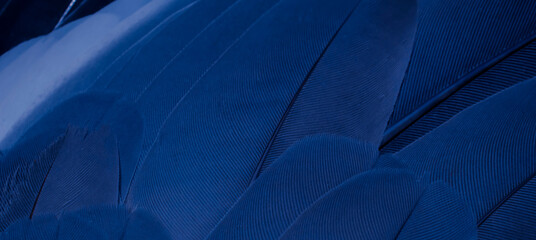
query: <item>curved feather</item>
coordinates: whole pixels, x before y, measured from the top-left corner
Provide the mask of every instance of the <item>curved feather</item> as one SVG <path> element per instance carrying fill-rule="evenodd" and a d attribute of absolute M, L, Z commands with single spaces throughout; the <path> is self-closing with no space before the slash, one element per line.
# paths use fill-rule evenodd
<path fill-rule="evenodd" d="M 420 239 L 424 240 L 429 239 L 476 239 L 477 235 L 476 221 L 473 214 L 466 203 L 457 192 L 443 182 L 438 181 L 433 183 L 428 186 L 400 231 L 396 239 L 410 239 L 415 240 Z"/>
<path fill-rule="evenodd" d="M 70 128 L 67 132 L 62 146 L 44 181 L 43 185 L 37 198 L 32 215 L 37 215 L 49 213 L 54 214 L 58 214 L 64 211 L 81 209 L 85 207 L 104 204 L 109 205 L 117 204 L 119 199 L 119 163 L 116 138 L 107 129 L 103 129 L 92 132 L 80 129 Z"/>
<path fill-rule="evenodd" d="M 128 100 L 135 102 L 144 120 L 145 135 L 143 141 L 141 156 L 142 162 L 157 140 L 164 125 L 185 101 L 187 97 L 191 97 L 191 92 L 220 59 L 234 46 L 244 32 L 263 14 L 277 4 L 278 0 L 248 1 L 211 0 L 198 2 L 180 15 L 167 22 L 156 34 L 141 47 L 140 52 L 116 72 L 112 71 L 108 73 L 95 83 L 94 89 L 118 92 Z M 217 38 L 217 44 L 213 43 Z"/>
<path fill-rule="evenodd" d="M 391 0 L 372 1 L 363 0 L 337 34 L 318 63 L 304 81 L 303 86 L 297 93 L 279 124 L 260 162 L 257 175 L 261 173 L 284 151 L 297 140 L 308 135 L 322 133 L 335 134 L 354 138 L 379 145 L 402 81 L 410 56 L 416 25 L 416 1 L 412 0 L 397 1 Z"/>
<path fill-rule="evenodd" d="M 316 148 L 298 144 L 273 164 L 244 194 L 266 145 L 274 146 L 273 159 L 303 136 L 323 131 L 351 135 L 365 141 L 376 142 L 396 91 L 387 87 L 398 88 L 395 75 L 401 74 L 402 62 L 380 51 L 379 60 L 392 60 L 396 71 L 382 70 L 392 82 L 376 85 L 387 96 L 366 107 L 382 106 L 362 111 L 371 118 L 346 119 L 342 113 L 364 100 L 348 99 L 348 106 L 333 107 L 340 99 L 334 92 L 354 89 L 345 69 L 355 70 L 353 64 L 340 65 L 341 52 L 350 55 L 356 51 L 348 39 L 354 32 L 348 30 L 355 1 L 336 0 L 331 2 L 291 0 L 253 2 L 249 1 L 223 1 L 205 16 L 194 18 L 194 11 L 183 12 L 201 22 L 182 38 L 170 55 L 160 59 L 161 48 L 153 43 L 161 41 L 164 46 L 173 45 L 173 41 L 158 33 L 139 53 L 162 61 L 143 69 L 144 59 L 133 57 L 123 70 L 112 76 L 109 87 L 137 102 L 146 122 L 142 121 L 130 103 L 120 103 L 117 97 L 88 94 L 56 109 L 33 128 L 17 147 L 26 146 L 24 142 L 35 144 L 27 153 L 16 152 L 3 158 L 1 178 L 6 178 L 6 193 L 24 194 L 6 199 L 24 203 L 20 209 L 10 206 L 8 222 L 25 216 L 29 204 L 44 178 L 43 169 L 52 169 L 36 206 L 37 213 L 62 211 L 64 202 L 75 201 L 77 208 L 88 205 L 75 196 L 58 194 L 50 187 L 72 183 L 61 179 L 81 178 L 86 184 L 93 180 L 99 167 L 118 171 L 118 161 L 107 161 L 117 150 L 121 159 L 121 191 L 124 198 L 132 178 L 132 188 L 125 204 L 134 207 L 143 207 L 162 219 L 174 238 L 203 238 L 222 219 L 212 236 L 276 236 L 294 220 L 298 218 L 285 234 L 285 238 L 339 238 L 343 237 L 384 238 L 474 238 L 472 213 L 481 221 L 480 232 L 489 237 L 531 236 L 518 232 L 533 218 L 523 216 L 514 222 L 505 218 L 531 211 L 531 181 L 524 185 L 536 172 L 534 161 L 535 111 L 535 80 L 520 84 L 467 109 L 397 154 L 419 177 L 400 167 L 398 163 L 379 163 L 384 167 L 360 174 L 335 188 L 348 177 L 364 170 L 367 162 L 350 162 L 351 155 L 373 155 L 368 147 L 345 150 L 348 143 L 304 140 Z M 489 7 L 500 1 L 478 2 L 484 4 L 482 15 L 489 17 L 500 14 L 520 27 L 500 28 L 507 36 L 488 30 L 484 31 L 485 43 L 463 37 L 471 28 L 455 34 L 450 31 L 436 38 L 428 36 L 437 22 L 421 23 L 420 45 L 413 55 L 448 56 L 438 64 L 453 73 L 435 72 L 435 62 L 424 56 L 411 65 L 406 79 L 420 79 L 416 88 L 398 99 L 404 107 L 395 110 L 402 118 L 453 84 L 451 79 L 468 79 L 484 58 L 493 63 L 495 55 L 486 49 L 508 49 L 532 36 L 526 29 L 534 22 L 531 2 L 505 3 L 502 12 Z M 147 223 L 142 221 L 127 225 L 105 224 L 98 213 L 89 211 L 89 216 L 82 213 L 60 216 L 58 236 L 102 238 L 118 235 L 119 225 L 138 231 Z M 480 27 L 481 15 L 471 16 L 456 4 L 446 5 L 437 1 L 427 1 L 423 18 L 460 11 L 463 20 L 442 24 L 446 30 L 462 26 Z M 46 150 L 71 123 L 84 128 L 97 129 L 102 125 L 111 125 L 111 133 L 98 132 L 85 141 L 81 133 L 69 135 L 59 156 L 50 157 Z M 330 167 L 303 170 L 299 161 L 304 156 Z M 37 163 L 53 165 L 20 176 L 27 163 Z M 422 175 L 445 182 L 456 189 L 435 183 L 428 187 L 418 180 Z M 118 189 L 104 191 L 104 199 L 90 199 L 91 204 L 117 198 Z M 82 169 L 85 163 L 94 164 L 89 174 L 76 175 L 66 169 Z M 259 208 L 260 201 L 271 207 L 285 209 L 284 216 L 265 213 L 272 208 Z M 333 69 L 337 69 L 341 86 L 318 80 L 331 78 Z M 102 213 L 118 223 L 128 221 L 124 214 Z M 113 172 L 95 180 L 118 185 Z M 239 18 L 242 25 L 231 32 L 226 26 Z M 330 171 L 349 171 L 338 178 L 328 178 Z M 468 39 L 484 47 L 464 49 L 472 44 L 459 44 Z M 411 28 L 398 27 L 385 32 L 400 31 L 405 36 Z M 31 224 L 13 224 L 13 229 L 34 228 Z M 56 167 L 50 159 L 57 159 L 59 164 L 75 164 L 64 168 Z M 46 234 L 54 228 L 53 224 L 38 227 Z M 438 51 L 426 44 L 439 40 Z M 232 229 L 239 223 L 252 226 L 245 229 Z M 172 23 L 164 31 L 179 33 Z M 317 176 L 315 185 L 309 185 L 307 181 L 312 176 Z M 411 70 L 421 62 L 426 70 Z M 143 231 L 143 236 L 152 237 L 153 230 Z M 314 194 L 301 186 L 316 187 Z M 275 128 L 276 132 L 273 145 L 269 139 Z M 478 4 L 470 3 L 467 8 L 474 11 Z M 323 178 L 334 182 L 323 187 Z M 84 151 L 78 161 L 68 162 Z M 469 54 L 462 62 L 459 53 Z M 364 48 L 366 52 L 385 48 Z M 393 40 L 386 36 L 379 36 L 387 42 Z M 401 48 L 398 57 L 408 53 Z M 222 39 L 221 44 L 214 44 L 214 39 Z M 289 190 L 277 192 L 276 186 Z M 378 10 L 377 15 L 392 13 Z M 206 7 L 212 1 L 200 1 Z M 117 137 L 117 149 L 111 143 Z M 148 134 L 139 131 L 144 125 Z M 47 209 L 40 204 L 53 205 Z M 499 227 L 505 223 L 512 228 Z M 286 219 L 279 222 L 270 219 Z"/>
<path fill-rule="evenodd" d="M 354 175 L 367 170 L 371 167 L 378 154 L 377 148 L 371 144 L 365 143 L 344 137 L 323 134 L 306 137 L 293 145 L 264 173 L 253 183 L 212 232 L 208 239 L 275 239 L 310 205 L 318 198 L 330 190 Z"/>
<path fill-rule="evenodd" d="M 188 64 L 202 72 L 232 41 L 233 37 L 240 33 L 255 16 L 272 5 L 275 1 L 257 1 L 257 6 L 249 13 L 242 16 L 236 14 L 236 8 L 240 5 L 253 6 L 246 1 L 228 0 L 218 0 L 195 1 L 188 0 L 183 2 L 192 2 L 189 7 L 183 8 L 182 3 L 169 9 L 177 9 L 171 14 L 161 13 L 161 15 L 170 15 L 159 23 L 157 28 L 149 31 L 131 47 L 101 73 L 90 89 L 96 91 L 104 90 L 118 92 L 129 100 L 135 101 L 141 98 L 140 94 L 148 90 L 149 85 L 159 82 L 166 84 L 170 77 L 167 72 L 174 70 L 181 64 Z M 164 102 L 177 99 L 170 99 L 170 94 L 177 91 L 184 91 L 188 88 L 180 85 L 187 83 L 185 76 L 176 76 L 174 89 L 159 87 L 161 95 L 159 100 Z M 200 49 L 196 47 L 198 41 L 207 41 L 218 37 L 219 44 L 212 44 L 209 49 Z M 191 62 L 186 62 L 182 59 L 192 51 L 206 51 L 196 59 L 189 58 Z M 231 21 L 229 13 L 235 12 L 236 22 L 232 28 L 226 26 L 225 21 Z M 221 35 L 224 31 L 228 35 Z M 173 95 L 181 95 L 177 92 Z"/>
<path fill-rule="evenodd" d="M 464 200 L 451 188 L 442 182 L 427 183 L 410 172 L 404 165 L 389 157 L 383 157 L 374 169 L 357 175 L 333 189 L 320 198 L 305 211 L 299 217 L 286 231 L 281 238 L 286 239 L 476 239 L 476 222 L 473 214 Z"/>
<path fill-rule="evenodd" d="M 65 133 L 66 129 L 70 126 L 86 129 L 94 131 L 103 127 L 107 127 L 117 142 L 118 153 L 120 157 L 121 177 L 120 183 L 121 187 L 120 192 L 122 200 L 127 190 L 140 154 L 142 141 L 144 135 L 143 120 L 134 105 L 121 99 L 116 95 L 104 93 L 87 93 L 75 96 L 61 103 L 44 116 L 25 133 L 19 142 L 40 134 L 42 137 L 34 141 L 35 147 L 47 144 L 55 138 Z"/>
<path fill-rule="evenodd" d="M 536 139 L 536 102 L 536 79 L 532 79 L 516 85 L 486 100 L 463 111 L 444 124 L 407 147 L 395 155 L 404 162 L 419 175 L 425 174 L 430 175 L 432 180 L 441 180 L 446 182 L 459 192 L 469 205 L 479 222 L 516 188 L 536 172 L 536 164 L 534 160 Z"/>
<path fill-rule="evenodd" d="M 319 1 L 301 0 L 282 0 L 261 14 L 231 41 L 232 45 L 225 48 L 198 77 L 194 75 L 187 91 L 174 102 L 161 127 L 156 129 L 156 139 L 150 142 L 147 157 L 138 168 L 126 201 L 127 205 L 143 207 L 161 219 L 174 238 L 200 239 L 206 237 L 231 206 L 246 189 L 264 149 L 274 129 L 301 83 L 337 30 L 356 5 L 354 0 Z M 191 72 L 188 68 L 181 68 L 169 73 L 175 75 Z M 195 52 L 187 55 L 189 61 L 204 55 Z M 201 48 L 214 43 L 213 39 L 195 47 Z M 241 8 L 241 14 L 248 14 L 249 8 Z"/>
<path fill-rule="evenodd" d="M 382 1 L 378 2 L 362 1 L 339 31 L 298 93 L 296 101 L 291 102 L 290 111 L 284 115 L 281 129 L 277 129 L 275 143 L 268 145 L 277 149 L 269 153 L 266 160 L 260 163 L 261 171 L 271 163 L 275 153 L 284 149 L 301 137 L 316 133 L 336 133 L 355 137 L 375 144 L 365 144 L 349 139 L 324 136 L 308 137 L 300 141 L 281 156 L 273 170 L 267 170 L 268 176 L 262 177 L 247 190 L 210 235 L 210 239 L 239 239 L 243 238 L 270 239 L 276 238 L 305 208 L 324 193 L 351 176 L 371 167 L 375 145 L 379 143 L 392 106 L 409 57 L 415 25 L 414 17 L 416 9 L 410 1 L 402 2 Z M 326 178 L 330 179 L 328 184 L 324 183 Z M 308 185 L 312 187 L 302 188 Z"/>
<path fill-rule="evenodd" d="M 536 41 L 533 41 L 519 50 L 513 53 L 492 67 L 473 79 L 436 106 L 413 123 L 384 145 L 380 150 L 384 153 L 394 153 L 399 151 L 416 140 L 443 124 L 451 118 L 465 109 L 482 101 L 507 88 L 524 81 L 532 79 L 536 74 Z"/>
<path fill-rule="evenodd" d="M 50 143 L 46 146 L 40 147 L 36 147 L 36 142 L 40 142 L 40 135 L 19 144 L 8 152 L 0 164 L 0 232 L 8 226 L 19 219 L 30 218 L 35 202 L 44 181 L 63 143 L 63 136 L 61 136 Z"/>
<path fill-rule="evenodd" d="M 507 2 L 500 0 L 452 1 L 432 0 L 420 0 L 419 5 L 419 21 L 412 57 L 390 120 L 388 126 L 390 128 L 386 135 L 387 140 L 398 133 L 441 101 L 464 85 L 489 67 L 494 65 L 520 47 L 536 38 L 536 2 L 529 0 L 511 1 Z"/>
<path fill-rule="evenodd" d="M 108 94 L 85 94 L 73 98 L 60 105 L 43 117 L 24 135 L 2 163 L 2 177 L 6 178 L 3 196 L 4 204 L 2 229 L 15 220 L 25 217 L 30 217 L 40 190 L 50 170 L 60 151 L 64 146 L 64 138 L 65 132 L 69 125 L 80 126 L 91 129 L 100 128 L 104 125 L 110 126 L 113 142 L 101 149 L 92 149 L 93 154 L 98 154 L 102 150 L 102 154 L 106 155 L 106 147 L 117 147 L 120 153 L 115 152 L 113 159 L 92 159 L 90 155 L 77 155 L 78 148 L 85 147 L 92 148 L 79 141 L 80 136 L 71 136 L 66 148 L 72 148 L 71 157 L 62 157 L 63 161 L 69 162 L 72 158 L 91 158 L 87 161 L 102 161 L 104 167 L 111 163 L 116 167 L 110 166 L 110 170 L 117 169 L 118 161 L 117 157 L 121 156 L 121 171 L 124 178 L 129 180 L 138 156 L 142 133 L 141 120 L 133 107 Z M 107 142 L 105 137 L 88 144 L 95 146 Z M 97 187 L 91 179 L 86 181 L 84 188 Z M 81 174 L 67 169 L 59 172 L 58 174 Z M 55 203 L 61 205 L 74 199 L 64 199 Z M 110 183 L 118 181 L 119 172 L 118 170 Z M 93 176 L 95 172 L 88 172 L 85 176 Z M 57 139 L 61 139 L 61 143 L 53 144 Z M 118 189 L 116 185 L 113 190 L 117 193 Z M 52 196 L 57 195 L 52 191 Z M 56 207 L 54 212 L 60 209 Z M 57 180 L 61 183 L 64 180 Z M 113 202 L 117 202 L 117 197 Z M 101 164 L 93 162 L 97 165 Z"/>
<path fill-rule="evenodd" d="M 412 173 L 404 169 L 375 169 L 355 176 L 331 191 L 325 196 L 320 199 L 302 214 L 282 236 L 281 239 L 394 239 L 413 209 L 415 204 L 421 196 L 427 184 L 418 181 Z"/>
<path fill-rule="evenodd" d="M 536 225 L 534 224 L 536 221 L 536 178 L 533 177 L 517 189 L 507 198 L 483 219 L 480 222 L 478 233 L 479 239 L 532 239 L 536 238 Z"/>

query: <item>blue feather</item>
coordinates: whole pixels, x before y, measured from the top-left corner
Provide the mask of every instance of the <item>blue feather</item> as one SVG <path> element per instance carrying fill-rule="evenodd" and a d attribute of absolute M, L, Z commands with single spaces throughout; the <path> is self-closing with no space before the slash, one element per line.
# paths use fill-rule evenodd
<path fill-rule="evenodd" d="M 408 64 L 416 26 L 416 2 L 412 0 L 397 1 L 387 0 L 376 1 L 362 0 L 344 25 L 336 35 L 323 55 L 302 84 L 275 131 L 259 164 L 257 175 L 261 173 L 285 150 L 297 140 L 308 135 L 320 133 L 330 133 L 355 138 L 376 145 L 380 143 Z"/>
<path fill-rule="evenodd" d="M 31 220 L 28 218 L 23 218 L 10 225 L 6 230 L 0 233 L 0 239 L 5 240 L 18 240 L 22 239 L 33 240 L 57 240 L 56 234 L 58 230 L 59 226 L 56 216 L 52 215 L 45 215 L 38 217 Z"/>
<path fill-rule="evenodd" d="M 58 240 L 81 239 L 95 240 L 118 239 L 140 240 L 145 239 L 163 240 L 170 239 L 168 232 L 163 227 L 159 220 L 145 211 L 139 209 L 135 210 L 129 210 L 124 207 L 104 206 L 106 205 L 87 208 L 81 210 L 64 212 L 58 215 L 47 214 L 36 217 L 30 220 L 28 219 L 21 220 L 12 225 L 4 232 L 0 234 L 0 239 L 10 240 L 21 239 L 43 239 Z"/>
<path fill-rule="evenodd" d="M 418 181 L 412 173 L 404 169 L 375 169 L 355 176 L 339 186 L 333 189 L 326 195 L 318 200 L 295 221 L 283 235 L 280 239 L 394 239 L 413 209 L 425 188 L 427 184 Z"/>
<path fill-rule="evenodd" d="M 219 38 L 201 39 L 191 44 L 192 52 L 177 59 L 178 62 L 187 61 L 197 67 L 185 67 L 171 63 L 174 67 L 154 81 L 146 93 L 161 95 L 161 91 L 175 91 L 174 100 L 169 111 L 161 111 L 165 118 L 162 125 L 155 125 L 148 145 L 143 151 L 147 151 L 147 157 L 140 163 L 125 204 L 145 208 L 155 215 L 160 217 L 174 238 L 200 239 L 207 236 L 233 204 L 246 189 L 264 149 L 277 124 L 296 91 L 335 33 L 357 3 L 353 0 L 320 1 L 300 0 L 283 0 L 276 3 L 272 1 L 255 1 L 258 6 L 273 3 L 262 11 L 249 9 L 241 5 L 220 20 L 226 22 L 238 17 L 247 20 L 244 28 L 231 29 L 228 33 L 217 28 L 207 30 L 206 36 L 214 36 Z M 219 49 L 212 61 L 207 61 L 204 56 L 212 58 L 214 54 L 203 49 L 214 49 L 214 39 L 223 38 L 224 47 Z M 172 79 L 178 84 L 186 83 L 187 89 L 166 87 Z M 151 107 L 160 106 L 152 103 Z"/>
<path fill-rule="evenodd" d="M 389 139 L 406 128 L 410 124 L 479 74 L 503 59 L 522 46 L 536 38 L 535 25 L 536 27 L 536 2 L 531 0 L 508 1 L 496 0 L 452 1 L 432 0 L 419 0 L 419 22 L 410 64 L 402 84 L 394 110 L 389 123 L 386 138 Z"/>
<path fill-rule="evenodd" d="M 406 168 L 403 163 L 398 163 L 392 158 L 383 158 L 374 169 L 357 175 L 331 190 L 326 194 L 318 199 L 291 225 L 283 235 L 281 239 L 449 239 L 476 239 L 476 224 L 474 216 L 469 207 L 461 197 L 452 188 L 441 182 L 426 183 L 423 179 L 419 179 Z"/>
<path fill-rule="evenodd" d="M 410 239 L 415 240 L 420 239 L 424 240 L 431 239 L 476 239 L 477 235 L 476 221 L 474 216 L 469 207 L 459 194 L 443 182 L 438 181 L 429 185 L 403 226 L 399 232 L 397 239 Z"/>
<path fill-rule="evenodd" d="M 484 218 L 480 222 L 478 231 L 479 239 L 536 239 L 536 225 L 534 224 L 536 221 L 536 178 L 532 177 L 529 181 L 521 185 L 499 204 Z"/>
<path fill-rule="evenodd" d="M 534 159 L 536 152 L 534 145 L 536 134 L 536 100 L 536 79 L 532 79 L 518 84 L 486 100 L 463 111 L 444 124 L 407 147 L 395 155 L 404 162 L 419 175 L 428 174 L 432 180 L 441 180 L 446 182 L 459 192 L 469 205 L 475 215 L 478 222 L 480 222 L 522 184 L 536 172 L 536 163 Z M 515 232 L 511 237 L 516 238 Z"/>
<path fill-rule="evenodd" d="M 31 216 L 34 205 L 47 174 L 60 150 L 63 142 L 63 136 L 61 136 L 42 148 L 36 147 L 37 143 L 43 136 L 39 136 L 21 143 L 8 152 L 0 165 L 0 232 L 8 226 L 19 219 L 27 219 Z"/>
<path fill-rule="evenodd" d="M 394 153 L 399 151 L 419 138 L 448 121 L 452 117 L 465 109 L 486 99 L 499 92 L 520 82 L 526 81 L 536 76 L 536 41 L 533 41 L 484 72 L 477 77 L 471 80 L 464 86 L 454 92 L 447 98 L 417 120 L 392 139 L 384 139 L 387 144 L 380 149 L 385 153 Z"/>
<path fill-rule="evenodd" d="M 143 125 L 143 120 L 133 104 L 120 100 L 118 96 L 104 93 L 87 93 L 75 96 L 58 105 L 44 116 L 28 130 L 19 142 L 25 141 L 38 135 L 42 136 L 38 139 L 33 140 L 34 148 L 39 149 L 59 136 L 63 135 L 69 126 L 86 129 L 94 131 L 103 127 L 107 127 L 117 142 L 118 151 L 121 161 L 120 165 L 121 169 L 120 191 L 123 200 L 127 190 L 135 168 L 138 162 L 141 145 L 144 132 Z"/>
<path fill-rule="evenodd" d="M 67 131 L 63 145 L 49 171 L 38 196 L 36 202 L 32 215 L 37 215 L 49 213 L 55 214 L 70 210 L 76 210 L 95 205 L 104 204 L 112 205 L 118 203 L 119 197 L 119 163 L 116 138 L 106 129 L 103 129 L 92 132 L 80 129 L 74 129 L 72 128 Z"/>
<path fill-rule="evenodd" d="M 259 177 L 238 200 L 238 201 L 220 222 L 208 239 L 275 239 L 310 205 L 318 198 L 330 190 L 354 175 L 367 170 L 371 167 L 378 154 L 377 148 L 371 144 L 361 142 L 348 138 L 331 135 L 315 135 L 303 139 L 294 144 Z"/>
<path fill-rule="evenodd" d="M 1 116 L 0 143 L 6 154 L 0 153 L 0 232 L 0 239 L 202 239 L 296 239 L 476 239 L 510 239 L 536 239 L 536 161 L 536 79 L 535 50 L 536 2 L 529 0 L 510 1 L 492 0 L 459 1 L 419 0 L 418 11 L 413 0 L 186 0 L 172 1 L 120 0 L 96 14 L 68 25 L 44 37 L 26 43 L 0 58 Z M 112 38 L 86 38 L 105 28 Z M 387 153 L 378 157 L 378 147 L 383 137 Z M 121 25 L 105 26 L 114 20 Z M 31 82 L 33 90 L 23 89 Z"/>

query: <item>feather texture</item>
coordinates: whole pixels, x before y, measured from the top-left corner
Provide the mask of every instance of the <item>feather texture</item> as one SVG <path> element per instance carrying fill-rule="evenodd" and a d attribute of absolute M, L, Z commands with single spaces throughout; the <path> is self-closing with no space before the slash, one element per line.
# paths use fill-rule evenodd
<path fill-rule="evenodd" d="M 139 116 L 131 106 L 111 95 L 101 94 L 87 94 L 75 97 L 57 107 L 46 115 L 28 131 L 2 162 L 2 178 L 6 178 L 2 197 L 3 201 L 2 208 L 2 229 L 17 219 L 30 217 L 35 208 L 38 214 L 45 212 L 59 213 L 67 205 L 74 207 L 83 207 L 87 205 L 102 203 L 100 197 L 107 198 L 106 202 L 118 203 L 119 180 L 119 155 L 121 155 L 121 171 L 129 180 L 137 158 L 141 142 L 142 128 L 142 122 Z M 109 133 L 101 132 L 94 134 L 89 134 L 89 142 L 84 142 L 87 133 L 78 129 L 67 133 L 69 141 L 65 142 L 65 133 L 69 125 L 80 126 L 91 129 L 101 128 L 105 126 L 109 126 Z M 92 194 L 80 195 L 72 195 L 75 191 L 88 190 Z M 74 171 L 75 166 L 82 167 L 86 172 Z M 81 186 L 69 185 L 75 183 L 74 179 L 78 179 Z M 37 201 L 40 192 L 44 193 L 41 200 Z M 61 192 L 67 189 L 65 184 L 72 187 L 69 191 Z M 103 191 L 105 186 L 109 186 L 109 191 Z M 50 173 L 51 178 L 45 181 Z M 93 166 L 88 169 L 86 164 Z M 55 163 L 59 156 L 59 163 Z M 97 182 L 105 184 L 100 186 Z M 72 160 L 78 158 L 78 162 Z M 114 150 L 109 148 L 118 148 Z"/>
<path fill-rule="evenodd" d="M 168 22 L 146 42 L 136 55 L 117 72 L 112 71 L 108 73 L 95 83 L 93 89 L 119 92 L 128 99 L 137 104 L 145 121 L 145 134 L 141 156 L 142 160 L 146 158 L 148 153 L 157 140 L 163 126 L 178 109 L 187 96 L 191 98 L 191 92 L 222 57 L 227 54 L 230 50 L 255 21 L 276 4 L 279 0 L 246 1 L 211 0 L 197 3 Z M 199 15 L 199 10 L 207 13 Z M 213 43 L 217 38 L 217 44 Z"/>
<path fill-rule="evenodd" d="M 281 238 L 286 239 L 476 239 L 476 225 L 474 216 L 465 202 L 453 189 L 441 182 L 428 183 L 422 179 L 418 179 L 402 163 L 398 163 L 390 157 L 382 159 L 376 167 L 368 171 L 355 176 L 333 189 L 315 201 L 286 231 Z"/>
<path fill-rule="evenodd" d="M 399 132 L 446 97 L 469 81 L 477 74 L 496 63 L 524 44 L 533 40 L 536 36 L 536 16 L 535 12 L 536 2 L 529 0 L 512 1 L 492 0 L 462 1 L 423 0 L 419 2 L 419 22 L 411 61 L 406 74 L 392 115 L 388 125 L 393 134 Z"/>
<path fill-rule="evenodd" d="M 41 136 L 36 136 L 35 139 L 30 139 L 19 144 L 8 152 L 0 165 L 0 180 L 1 184 L 0 193 L 0 231 L 2 231 L 8 226 L 19 219 L 28 218 L 30 217 L 37 197 L 48 172 L 61 148 L 64 138 L 61 136 L 42 148 L 36 147 L 36 142 L 40 142 Z"/>
<path fill-rule="evenodd" d="M 476 239 L 477 235 L 476 222 L 475 218 L 468 206 L 458 193 L 443 182 L 438 181 L 429 185 L 421 197 L 404 225 L 399 232 L 397 239 L 420 239 L 424 240 L 429 239 Z"/>
<path fill-rule="evenodd" d="M 415 25 L 414 18 L 415 6 L 408 2 L 377 1 L 366 1 L 361 2 L 337 34 L 298 92 L 296 101 L 291 103 L 290 112 L 286 113 L 281 128 L 276 130 L 275 145 L 268 145 L 277 149 L 270 153 L 262 163 L 260 173 L 272 162 L 271 158 L 279 155 L 280 151 L 301 137 L 318 132 L 346 134 L 374 144 L 365 144 L 349 139 L 326 136 L 306 137 L 288 150 L 271 169 L 247 190 L 210 235 L 209 239 L 276 239 L 306 207 L 323 194 L 351 176 L 367 169 L 371 166 L 383 130 L 382 121 L 385 125 L 408 59 Z M 342 105 L 336 104 L 342 99 L 348 101 Z M 399 20 L 393 25 L 389 24 L 395 19 Z"/>
<path fill-rule="evenodd" d="M 420 118 L 397 136 L 381 148 L 382 152 L 387 153 L 392 153 L 397 152 L 434 129 L 443 124 L 455 115 L 467 108 L 482 101 L 503 90 L 520 82 L 528 80 L 536 76 L 536 42 L 532 42 L 518 51 L 509 56 L 474 79 L 461 88 Z"/>
<path fill-rule="evenodd" d="M 536 80 L 535 49 L 536 3 L 532 1 L 477 0 L 472 2 L 421 0 L 417 12 L 414 0 L 182 0 L 172 1 L 120 0 L 96 14 L 59 29 L 42 40 L 33 40 L 0 58 L 0 94 L 1 118 L 0 147 L 10 149 L 0 159 L 0 232 L 0 239 L 324 239 L 476 239 L 509 239 L 536 238 L 535 211 Z M 17 91 L 17 84 L 4 78 L 35 84 L 33 90 Z M 390 142 L 382 150 L 388 153 L 377 157 L 381 138 Z"/>
<path fill-rule="evenodd" d="M 375 169 L 355 176 L 331 191 L 315 203 L 297 219 L 295 223 L 284 233 L 281 239 L 394 239 L 426 187 L 424 182 L 418 182 L 414 175 L 403 169 Z"/>
<path fill-rule="evenodd" d="M 536 78 L 516 85 L 488 99 L 465 110 L 395 155 L 403 161 L 419 175 L 425 174 L 430 175 L 432 180 L 442 180 L 453 186 L 468 203 L 479 222 L 516 188 L 536 172 L 536 164 L 534 160 L 536 139 L 536 96 L 534 92 L 536 88 Z"/>
<path fill-rule="evenodd" d="M 337 34 L 328 48 L 296 94 L 274 134 L 259 165 L 258 174 L 262 173 L 281 153 L 297 140 L 308 135 L 320 133 L 330 133 L 355 138 L 378 146 L 394 104 L 410 56 L 416 24 L 416 2 L 412 0 L 399 1 L 385 0 L 378 1 L 362 0 L 357 8 Z"/>
<path fill-rule="evenodd" d="M 316 135 L 304 138 L 293 145 L 264 173 L 253 183 L 217 226 L 208 239 L 275 239 L 280 236 L 287 227 L 310 205 L 318 198 L 347 179 L 354 175 L 367 170 L 371 167 L 378 153 L 377 148 L 370 144 L 357 141 L 348 138 L 331 135 Z"/>
<path fill-rule="evenodd" d="M 86 93 L 71 98 L 60 104 L 44 116 L 35 124 L 30 128 L 20 141 L 33 138 L 37 135 L 41 135 L 40 139 L 34 139 L 32 147 L 38 149 L 47 144 L 59 136 L 63 135 L 69 126 L 86 129 L 92 131 L 105 127 L 109 129 L 110 133 L 117 143 L 118 153 L 121 159 L 121 178 L 120 182 L 121 186 L 120 192 L 123 199 L 128 187 L 138 160 L 143 136 L 143 121 L 140 116 L 134 105 L 119 99 L 116 95 L 101 93 Z"/>
<path fill-rule="evenodd" d="M 83 239 L 93 240 L 116 239 L 120 240 L 124 239 L 133 240 L 149 239 L 160 240 L 170 239 L 169 235 L 163 227 L 158 219 L 144 211 L 139 209 L 135 210 L 130 210 L 123 207 L 98 206 L 81 210 L 64 212 L 57 216 L 53 215 L 41 215 L 30 220 L 26 219 L 17 222 L 9 227 L 4 233 L 0 233 L 0 239 L 10 240 L 21 239 L 37 239 L 54 240 Z"/>
<path fill-rule="evenodd" d="M 67 131 L 63 145 L 47 174 L 39 194 L 32 214 L 37 215 L 49 213 L 55 214 L 70 210 L 76 210 L 95 205 L 103 204 L 110 205 L 117 204 L 119 197 L 119 162 L 117 148 L 117 143 L 114 136 L 107 129 L 103 129 L 92 132 L 80 129 L 74 129 L 72 128 Z"/>
<path fill-rule="evenodd" d="M 209 65 L 199 65 L 203 70 L 192 78 L 180 78 L 190 82 L 186 91 L 177 91 L 178 95 L 169 112 L 163 112 L 166 117 L 162 126 L 155 129 L 157 138 L 150 143 L 147 156 L 136 172 L 126 204 L 145 208 L 155 215 L 160 217 L 174 238 L 200 239 L 206 237 L 231 206 L 246 189 L 270 136 L 294 94 L 335 33 L 358 2 L 351 0 L 322 1 L 282 0 L 252 19 L 229 43 Z M 178 76 L 200 69 L 180 67 L 169 73 Z M 213 45 L 213 40 L 194 42 L 191 46 L 197 48 L 208 48 L 207 44 Z M 185 56 L 189 61 L 205 55 L 196 52 Z M 151 88 L 158 88 L 166 85 L 157 78 Z M 242 8 L 238 14 L 249 15 L 249 8 Z"/>
<path fill-rule="evenodd" d="M 491 212 L 485 218 L 481 220 L 478 231 L 479 235 L 479 239 L 532 239 L 536 238 L 536 227 L 534 223 L 536 222 L 536 178 L 532 177 L 529 181 L 520 186 L 512 192 L 510 196 L 504 199 L 502 203 L 498 204 L 496 208 Z"/>
<path fill-rule="evenodd" d="M 32 240 L 54 240 L 58 239 L 55 237 L 59 227 L 56 216 L 52 215 L 45 215 L 31 220 L 28 218 L 23 218 L 10 225 L 6 230 L 0 233 L 0 239 L 5 240 L 17 240 L 21 239 Z"/>

